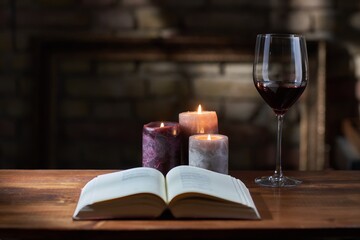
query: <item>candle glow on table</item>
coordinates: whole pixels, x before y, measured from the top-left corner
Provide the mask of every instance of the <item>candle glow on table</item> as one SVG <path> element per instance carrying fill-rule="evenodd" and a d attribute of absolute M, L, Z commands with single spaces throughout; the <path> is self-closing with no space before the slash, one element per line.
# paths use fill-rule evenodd
<path fill-rule="evenodd" d="M 191 135 L 207 133 L 218 133 L 218 122 L 217 115 L 215 111 L 203 111 L 201 105 L 199 105 L 197 111 L 183 112 L 179 114 L 179 123 L 182 131 L 183 139 L 182 156 L 183 160 L 183 164 L 188 164 L 188 148 L 189 138 Z"/>
<path fill-rule="evenodd" d="M 170 169 L 176 166 L 180 165 L 181 157 L 181 145 L 180 124 L 173 122 L 152 122 L 147 124 L 143 126 L 142 153 L 142 163 L 143 167 L 149 167 L 157 169 L 165 175 Z"/>
<path fill-rule="evenodd" d="M 228 174 L 228 137 L 224 135 L 216 134 L 202 134 L 190 136 L 189 141 L 189 165 L 203 168 L 221 173 Z"/>

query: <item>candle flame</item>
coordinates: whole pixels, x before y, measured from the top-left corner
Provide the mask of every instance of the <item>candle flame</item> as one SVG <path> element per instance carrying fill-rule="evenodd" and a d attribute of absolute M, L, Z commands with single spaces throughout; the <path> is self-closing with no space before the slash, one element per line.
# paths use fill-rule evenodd
<path fill-rule="evenodd" d="M 200 103 L 198 107 L 197 113 L 200 114 L 202 113 L 202 108 Z"/>
<path fill-rule="evenodd" d="M 160 127 L 164 127 L 164 123 L 162 122 L 161 121 Z"/>
<path fill-rule="evenodd" d="M 211 136 L 212 135 L 208 134 L 207 140 L 211 140 Z"/>

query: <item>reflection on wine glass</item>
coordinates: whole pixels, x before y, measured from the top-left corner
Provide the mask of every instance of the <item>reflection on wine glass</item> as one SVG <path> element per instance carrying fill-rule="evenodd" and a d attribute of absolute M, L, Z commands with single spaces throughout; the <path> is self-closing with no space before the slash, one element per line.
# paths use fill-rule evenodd
<path fill-rule="evenodd" d="M 287 111 L 298 99 L 304 91 L 308 81 L 308 62 L 306 44 L 305 38 L 299 35 L 293 34 L 259 34 L 256 40 L 255 55 L 253 71 L 253 76 L 255 87 L 265 101 L 274 111 L 278 121 L 276 161 L 276 168 L 273 175 L 256 178 L 255 181 L 259 185 L 271 187 L 287 187 L 296 186 L 302 182 L 299 180 L 284 176 L 282 170 L 281 146 L 282 138 L 282 129 L 284 116 Z"/>

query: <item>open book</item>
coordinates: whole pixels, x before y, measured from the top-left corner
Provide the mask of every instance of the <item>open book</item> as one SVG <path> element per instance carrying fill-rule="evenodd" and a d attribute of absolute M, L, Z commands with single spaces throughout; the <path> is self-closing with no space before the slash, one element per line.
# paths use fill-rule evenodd
<path fill-rule="evenodd" d="M 160 216 L 167 208 L 175 218 L 222 218 L 245 219 L 259 219 L 260 217 L 255 205 L 247 188 L 241 181 L 231 176 L 214 172 L 200 168 L 189 166 L 178 166 L 169 171 L 165 178 L 157 169 L 141 167 L 97 176 L 86 184 L 82 189 L 78 203 L 73 216 L 74 220 L 89 219 L 139 218 L 155 218 Z"/>

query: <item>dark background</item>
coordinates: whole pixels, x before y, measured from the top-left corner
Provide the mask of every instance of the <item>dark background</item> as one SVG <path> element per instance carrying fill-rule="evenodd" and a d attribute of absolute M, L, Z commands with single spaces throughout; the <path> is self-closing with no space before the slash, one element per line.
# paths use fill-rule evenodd
<path fill-rule="evenodd" d="M 359 149 L 345 135 L 342 127 L 345 119 L 359 119 L 358 102 L 360 95 L 360 1 L 324 0 L 192 0 L 106 0 L 100 1 L 88 0 L 20 1 L 0 0 L 0 168 L 127 168 L 141 165 L 141 126 L 151 121 L 166 120 L 177 121 L 178 112 L 194 110 L 200 102 L 206 110 L 217 110 L 220 132 L 230 137 L 230 168 L 235 169 L 273 169 L 273 163 L 276 123 L 274 115 L 258 95 L 252 83 L 252 55 L 242 59 L 229 60 L 169 61 L 165 59 L 150 60 L 126 58 L 119 58 L 116 54 L 119 50 L 106 49 L 106 54 L 70 54 L 79 50 L 82 42 L 97 41 L 103 44 L 123 38 L 140 39 L 163 39 L 187 37 L 197 39 L 230 38 L 247 42 L 244 52 L 252 52 L 256 34 L 267 32 L 288 32 L 304 34 L 309 41 L 326 43 L 326 115 L 326 161 L 323 168 L 351 168 L 351 163 L 358 162 Z M 299 130 L 300 108 L 297 104 L 286 116 L 284 134 L 284 149 L 285 165 L 287 169 L 299 169 Z M 46 116 L 40 111 L 43 106 L 50 106 Z M 65 41 L 67 47 L 62 55 L 61 46 Z M 48 58 L 52 62 L 43 62 Z"/>

